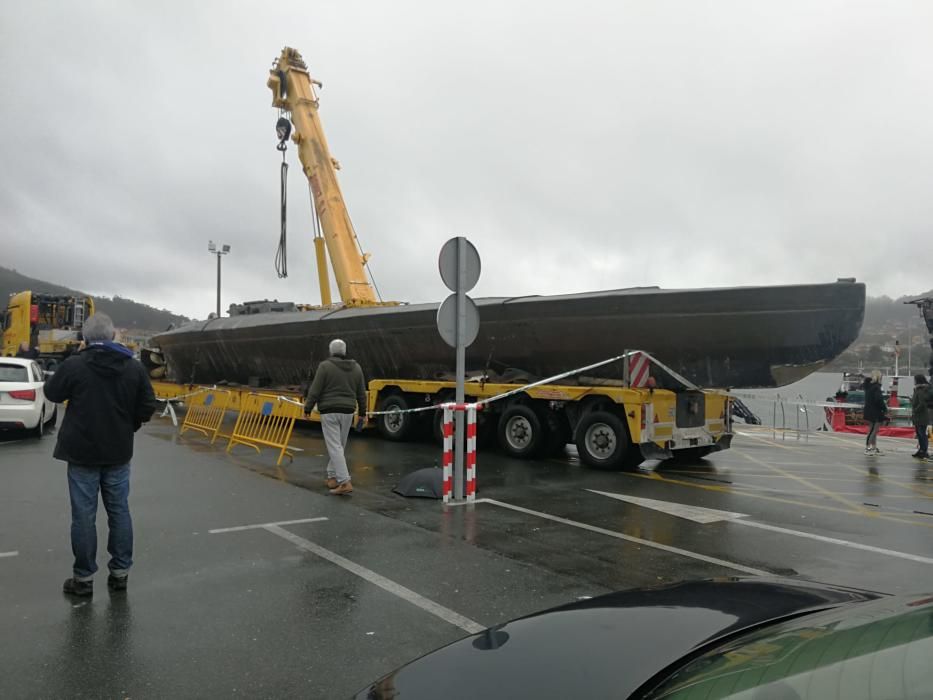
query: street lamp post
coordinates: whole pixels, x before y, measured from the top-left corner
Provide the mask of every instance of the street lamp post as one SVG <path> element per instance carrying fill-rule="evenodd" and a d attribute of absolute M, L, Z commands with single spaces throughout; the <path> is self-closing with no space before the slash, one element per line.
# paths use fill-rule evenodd
<path fill-rule="evenodd" d="M 216 308 L 216 316 L 220 319 L 221 313 L 221 256 L 230 253 L 230 245 L 222 244 L 218 247 L 211 239 L 208 245 L 208 249 L 210 253 L 216 255 L 217 259 L 217 285 Z"/>

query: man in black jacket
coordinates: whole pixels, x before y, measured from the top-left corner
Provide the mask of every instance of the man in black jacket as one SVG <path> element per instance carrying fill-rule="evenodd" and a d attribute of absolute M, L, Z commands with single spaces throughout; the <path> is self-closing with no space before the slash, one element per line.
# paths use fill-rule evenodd
<path fill-rule="evenodd" d="M 134 433 L 150 418 L 157 407 L 152 386 L 143 367 L 126 347 L 114 342 L 115 333 L 111 318 L 98 312 L 87 319 L 82 330 L 86 346 L 80 353 L 68 358 L 45 384 L 45 393 L 48 399 L 59 403 L 69 401 L 58 437 L 53 457 L 67 462 L 72 517 L 71 540 L 74 557 L 73 576 L 66 580 L 63 587 L 65 593 L 81 596 L 93 595 L 93 576 L 97 569 L 96 557 L 97 549 L 96 515 L 99 492 L 108 515 L 108 551 L 110 555 L 108 585 L 112 590 L 125 590 L 133 553 L 133 530 L 128 505 L 130 462 L 133 452 Z"/>
<path fill-rule="evenodd" d="M 879 455 L 883 454 L 877 446 L 877 440 L 879 429 L 887 417 L 887 407 L 884 400 L 881 384 L 882 374 L 875 369 L 863 384 L 864 398 L 863 418 L 870 425 L 866 438 L 865 455 Z"/>

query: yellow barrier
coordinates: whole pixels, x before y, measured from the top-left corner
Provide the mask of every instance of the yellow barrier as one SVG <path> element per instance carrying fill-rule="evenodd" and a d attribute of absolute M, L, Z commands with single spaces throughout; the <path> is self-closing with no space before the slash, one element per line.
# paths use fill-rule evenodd
<path fill-rule="evenodd" d="M 283 456 L 287 455 L 292 458 L 293 454 L 287 450 L 295 420 L 302 415 L 302 407 L 276 396 L 257 394 L 250 394 L 243 398 L 239 415 L 226 449 L 229 453 L 234 445 L 241 444 L 251 446 L 259 453 L 261 445 L 279 449 L 279 455 L 276 464 L 280 464 Z"/>
<path fill-rule="evenodd" d="M 191 398 L 179 433 L 183 435 L 186 430 L 194 430 L 202 433 L 207 437 L 211 437 L 211 445 L 217 439 L 230 398 L 229 392 L 213 390 L 209 390 L 197 394 Z"/>

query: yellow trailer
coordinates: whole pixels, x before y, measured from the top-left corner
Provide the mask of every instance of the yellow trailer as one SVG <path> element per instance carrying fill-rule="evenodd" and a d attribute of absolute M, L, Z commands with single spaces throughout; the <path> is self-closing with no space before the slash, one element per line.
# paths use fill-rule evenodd
<path fill-rule="evenodd" d="M 559 453 L 569 444 L 575 444 L 582 463 L 601 469 L 633 469 L 646 459 L 667 459 L 679 455 L 697 457 L 728 448 L 732 441 L 731 398 L 723 391 L 691 389 L 676 392 L 666 389 L 548 384 L 528 388 L 518 384 L 467 382 L 465 393 L 467 403 L 478 403 L 478 439 L 483 446 L 497 444 L 504 453 L 517 458 L 541 458 Z M 395 442 L 428 437 L 440 441 L 442 412 L 433 407 L 453 401 L 454 381 L 375 379 L 368 383 L 367 406 L 370 427 L 374 425 L 382 437 Z M 238 411 L 246 395 L 257 393 L 278 395 L 301 401 L 301 392 L 294 388 L 271 389 L 229 385 L 222 387 L 231 393 L 228 408 Z M 158 398 L 184 398 L 209 387 L 152 381 Z"/>
<path fill-rule="evenodd" d="M 508 455 L 523 458 L 543 457 L 562 451 L 569 442 L 576 445 L 581 461 L 590 466 L 605 469 L 633 469 L 646 459 L 667 459 L 679 454 L 697 457 L 730 447 L 732 437 L 730 398 L 725 392 L 693 389 L 678 391 L 650 388 L 545 384 L 526 388 L 521 385 L 474 382 L 467 382 L 465 389 L 466 403 L 479 403 L 478 422 L 478 441 L 487 444 L 497 443 Z M 379 431 L 385 438 L 398 441 L 410 439 L 428 430 L 440 439 L 440 411 L 415 412 L 411 410 L 453 401 L 454 381 L 383 380 L 369 382 L 369 410 Z"/>

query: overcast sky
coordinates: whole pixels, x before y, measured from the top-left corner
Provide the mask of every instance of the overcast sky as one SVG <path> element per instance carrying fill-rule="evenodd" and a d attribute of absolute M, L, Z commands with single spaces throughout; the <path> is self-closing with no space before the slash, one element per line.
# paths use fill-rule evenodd
<path fill-rule="evenodd" d="M 438 249 L 449 236 L 467 235 L 483 258 L 483 276 L 473 296 L 559 293 L 644 285 L 679 287 L 820 282 L 853 276 L 868 283 L 870 295 L 915 293 L 933 288 L 933 41 L 933 3 L 828 1 L 476 2 L 53 2 L 0 4 L 0 264 L 29 275 L 106 295 L 117 294 L 202 319 L 215 307 L 215 265 L 207 250 L 208 238 L 233 246 L 224 263 L 223 308 L 233 301 L 268 298 L 318 302 L 308 194 L 294 145 L 290 148 L 289 279 L 279 281 L 273 268 L 279 227 L 275 114 L 266 84 L 269 66 L 285 44 L 301 50 L 315 77 L 323 81 L 320 112 L 351 215 L 384 298 L 408 301 L 436 301 L 446 295 L 435 266 Z"/>

